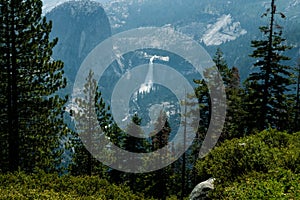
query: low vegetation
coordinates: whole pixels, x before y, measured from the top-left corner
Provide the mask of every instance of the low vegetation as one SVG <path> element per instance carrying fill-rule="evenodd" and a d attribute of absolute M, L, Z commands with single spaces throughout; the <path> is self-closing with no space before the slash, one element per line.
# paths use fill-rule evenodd
<path fill-rule="evenodd" d="M 266 130 L 257 134 L 238 139 L 227 140 L 218 147 L 217 147 L 206 157 L 198 162 L 196 167 L 200 177 L 212 177 L 216 178 L 215 185 L 216 187 L 210 195 L 214 199 L 300 199 L 300 142 L 300 132 L 294 134 L 290 134 L 273 130 Z"/>
<path fill-rule="evenodd" d="M 109 182 L 96 176 L 68 176 L 70 175 L 60 176 L 57 174 L 47 174 L 41 171 L 38 172 L 28 175 L 23 172 L 19 172 L 3 174 L 0 174 L 0 199 L 49 199 L 53 200 L 60 199 L 99 199 L 103 200 L 110 199 L 131 200 L 140 199 L 144 199 L 142 195 L 133 194 L 127 186 L 111 184 Z"/>

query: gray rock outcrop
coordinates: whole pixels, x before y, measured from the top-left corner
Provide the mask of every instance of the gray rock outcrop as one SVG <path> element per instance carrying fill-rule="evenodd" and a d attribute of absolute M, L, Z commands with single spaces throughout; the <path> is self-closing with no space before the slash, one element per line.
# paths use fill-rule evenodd
<path fill-rule="evenodd" d="M 213 183 L 215 179 L 216 178 L 211 178 L 207 180 L 203 182 L 202 182 L 195 186 L 195 187 L 191 193 L 189 197 L 189 200 L 208 200 L 208 192 L 213 189 L 214 189 Z"/>

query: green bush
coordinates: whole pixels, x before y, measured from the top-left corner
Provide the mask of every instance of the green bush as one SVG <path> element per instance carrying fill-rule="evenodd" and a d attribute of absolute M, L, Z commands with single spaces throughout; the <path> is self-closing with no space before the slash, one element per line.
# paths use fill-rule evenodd
<path fill-rule="evenodd" d="M 241 177 L 229 186 L 225 187 L 223 191 L 222 198 L 230 199 L 234 200 L 237 199 L 241 200 L 256 199 L 272 199 L 277 200 L 282 199 L 295 200 L 300 199 L 300 174 L 295 174 L 289 170 L 278 168 L 279 169 L 269 171 L 268 173 L 264 173 L 252 172 L 248 174 Z M 211 193 L 212 197 L 220 198 L 220 195 L 217 193 Z"/>
<path fill-rule="evenodd" d="M 286 199 L 290 196 L 296 195 L 294 191 L 287 192 L 287 182 L 283 182 L 284 179 L 291 180 L 292 187 L 297 188 L 296 184 L 300 185 L 299 181 L 300 165 L 300 133 L 290 134 L 283 132 L 279 132 L 275 130 L 266 130 L 255 135 L 248 136 L 240 139 L 235 139 L 226 141 L 211 151 L 210 154 L 203 159 L 198 161 L 196 167 L 200 176 L 204 178 L 213 177 L 218 180 L 215 182 L 216 188 L 212 193 L 212 197 L 219 199 L 225 198 L 226 199 L 261 199 L 258 194 L 269 194 L 275 197 Z M 281 174 L 283 177 L 278 179 L 272 176 Z M 294 176 L 296 180 L 290 178 Z M 274 172 L 279 171 L 278 174 Z"/>
<path fill-rule="evenodd" d="M 134 199 L 143 199 L 143 196 L 134 194 L 130 191 L 128 187 L 124 186 L 119 186 L 112 184 L 108 183 L 107 181 L 95 176 L 90 177 L 86 176 L 77 177 L 68 175 L 59 177 L 57 174 L 48 174 L 41 172 L 34 174 L 28 175 L 22 172 L 18 172 L 16 173 L 12 173 L 4 174 L 0 175 L 0 199 L 54 199 L 52 200 L 61 199 L 104 199 L 102 200 L 111 199 L 129 200 Z"/>

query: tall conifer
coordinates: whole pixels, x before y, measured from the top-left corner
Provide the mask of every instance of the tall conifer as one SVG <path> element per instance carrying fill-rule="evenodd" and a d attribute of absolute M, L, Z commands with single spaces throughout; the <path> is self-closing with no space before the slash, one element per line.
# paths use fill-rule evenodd
<path fill-rule="evenodd" d="M 253 66 L 254 70 L 250 75 L 245 82 L 247 93 L 246 103 L 247 103 L 248 118 L 247 120 L 249 124 L 248 130 L 250 133 L 253 129 L 262 130 L 269 127 L 278 128 L 276 129 L 284 130 L 288 124 L 287 121 L 288 115 L 287 94 L 288 88 L 291 83 L 291 68 L 287 65 L 283 64 L 282 62 L 290 59 L 282 54 L 287 50 L 291 48 L 285 44 L 285 40 L 282 36 L 282 27 L 276 22 L 276 17 L 278 14 L 281 18 L 285 18 L 285 15 L 276 9 L 275 0 L 272 0 L 270 8 L 261 17 L 269 17 L 269 24 L 266 26 L 262 26 L 259 28 L 265 37 L 263 39 L 252 41 L 252 47 L 256 48 L 250 56 L 257 60 Z"/>
<path fill-rule="evenodd" d="M 0 5 L 0 65 L 1 82 L 0 86 L 1 116 L 1 122 L 0 139 L 4 145 L 1 149 L 1 167 L 4 171 L 9 170 L 13 171 L 19 168 L 23 170 L 30 171 L 37 167 L 47 170 L 54 169 L 56 166 L 55 162 L 60 162 L 62 152 L 58 150 L 61 136 L 67 133 L 67 127 L 64 125 L 62 116 L 67 98 L 63 98 L 55 94 L 58 90 L 66 86 L 66 81 L 63 77 L 63 63 L 59 61 L 55 61 L 51 60 L 52 50 L 58 40 L 50 41 L 49 36 L 51 29 L 51 22 L 47 22 L 45 17 L 42 17 L 42 0 L 1 0 Z"/>

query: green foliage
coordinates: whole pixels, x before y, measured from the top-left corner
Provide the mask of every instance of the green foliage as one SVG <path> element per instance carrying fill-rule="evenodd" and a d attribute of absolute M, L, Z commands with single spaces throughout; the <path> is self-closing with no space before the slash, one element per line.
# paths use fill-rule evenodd
<path fill-rule="evenodd" d="M 296 84 L 295 87 L 295 92 L 292 96 L 290 101 L 291 109 L 290 114 L 291 112 L 291 118 L 293 118 L 289 121 L 293 121 L 293 125 L 291 129 L 293 131 L 300 131 L 300 58 L 299 56 L 297 65 L 298 66 L 294 67 L 294 79 Z"/>
<path fill-rule="evenodd" d="M 240 137 L 244 135 L 243 126 L 245 122 L 243 121 L 245 112 L 242 107 L 242 99 L 243 91 L 240 85 L 240 81 L 239 72 L 236 67 L 229 68 L 224 57 L 223 52 L 219 49 L 217 49 L 213 61 L 221 76 L 223 84 L 225 88 L 227 102 L 227 112 L 224 126 L 219 140 L 223 141 L 234 137 Z M 200 117 L 199 136 L 196 136 L 200 139 L 204 139 L 204 136 L 206 133 L 211 120 L 212 106 L 211 95 L 205 80 L 193 80 L 198 85 L 195 89 L 195 93 L 200 107 Z M 210 68 L 204 72 L 204 75 L 208 81 L 212 78 L 215 78 L 215 80 L 211 80 L 213 84 L 221 82 L 211 75 Z M 221 92 L 220 88 L 223 86 L 216 84 L 211 86 L 210 90 L 213 90 L 219 93 Z"/>
<path fill-rule="evenodd" d="M 105 137 L 116 145 L 130 152 L 146 153 L 163 147 L 168 143 L 171 129 L 163 111 L 155 124 L 155 130 L 149 139 L 142 139 L 126 135 L 115 123 L 97 88 L 97 83 L 91 71 L 83 90 L 84 98 L 75 100 L 79 107 L 77 130 L 73 144 L 75 149 L 74 162 L 71 168 L 71 175 L 90 175 L 77 177 L 66 175 L 60 177 L 56 174 L 48 174 L 35 169 L 40 168 L 48 172 L 56 170 L 57 164 L 61 162 L 63 151 L 60 147 L 61 139 L 69 130 L 63 122 L 64 106 L 68 99 L 58 95 L 61 89 L 66 88 L 66 80 L 63 76 L 63 62 L 51 60 L 52 50 L 58 40 L 49 41 L 51 24 L 42 15 L 42 0 L 7 0 L 0 3 L 0 145 L 0 172 L 21 170 L 35 173 L 30 175 L 20 172 L 0 174 L 0 199 L 144 199 L 143 195 L 133 194 L 130 190 L 143 193 L 147 198 L 155 197 L 161 199 L 176 199 L 175 195 L 186 195 L 196 182 L 195 168 L 201 178 L 205 179 L 212 176 L 217 179 L 215 189 L 210 196 L 217 199 L 299 199 L 300 189 L 300 132 L 292 135 L 270 129 L 254 135 L 238 139 L 244 135 L 244 131 L 263 130 L 269 126 L 284 130 L 299 129 L 299 94 L 294 98 L 289 92 L 291 81 L 290 67 L 280 63 L 289 59 L 282 53 L 290 48 L 282 37 L 282 28 L 277 25 L 274 18 L 276 14 L 285 15 L 276 12 L 275 0 L 272 0 L 270 24 L 259 29 L 266 37 L 262 40 L 252 41 L 252 45 L 255 49 L 251 57 L 255 58 L 254 71 L 245 82 L 246 90 L 241 90 L 238 68 L 228 68 L 222 52 L 219 48 L 213 58 L 221 77 L 216 75 L 215 70 L 208 69 L 204 74 L 205 78 L 212 80 L 211 89 L 218 93 L 222 87 L 219 83 L 223 80 L 227 97 L 227 115 L 220 139 L 222 143 L 194 167 L 194 163 L 198 156 L 198 151 L 211 121 L 217 121 L 221 116 L 211 119 L 211 112 L 217 104 L 225 107 L 225 102 L 219 102 L 217 98 L 211 98 L 205 80 L 196 80 L 195 94 L 200 108 L 200 126 L 195 137 L 194 145 L 175 163 L 159 171 L 143 174 L 123 173 L 104 166 L 89 153 L 105 146 L 102 142 Z M 126 132 L 138 136 L 145 135 L 140 127 L 141 120 L 136 114 L 127 128 Z M 99 176 L 129 185 L 117 186 L 99 178 Z M 100 155 L 117 160 L 110 150 Z M 135 167 L 142 167 L 148 164 L 146 160 L 139 160 Z M 127 161 L 133 161 L 132 157 L 126 157 Z M 161 162 L 165 159 L 158 155 Z M 95 140 L 101 142 L 94 145 Z M 194 101 L 192 106 L 198 106 Z M 292 121 L 294 126 L 289 127 Z"/>
<path fill-rule="evenodd" d="M 168 144 L 169 138 L 171 132 L 171 128 L 165 112 L 161 110 L 157 120 L 155 123 L 155 125 L 153 133 L 150 134 L 155 136 L 152 137 L 152 146 L 153 150 L 156 150 L 162 148 Z"/>
<path fill-rule="evenodd" d="M 103 142 L 109 131 L 112 121 L 110 114 L 108 113 L 109 109 L 105 104 L 98 89 L 97 83 L 94 77 L 94 73 L 90 71 L 86 80 L 83 90 L 83 97 L 79 97 L 75 99 L 75 102 L 78 107 L 78 110 L 74 112 L 76 121 L 76 133 L 72 138 L 74 150 L 75 152 L 73 156 L 73 162 L 71 166 L 71 173 L 75 175 L 90 175 L 94 174 L 102 175 L 107 168 L 95 158 L 93 156 L 90 152 L 102 152 L 104 147 L 108 145 Z"/>
<path fill-rule="evenodd" d="M 300 155 L 299 151 L 300 147 L 300 133 L 296 133 L 292 135 L 284 132 L 279 132 L 272 129 L 260 132 L 260 133 L 239 139 L 228 140 L 223 143 L 211 151 L 209 155 L 202 160 L 199 160 L 196 167 L 200 176 L 204 178 L 213 177 L 217 179 L 216 184 L 216 188 L 212 194 L 216 198 L 226 197 L 227 194 L 231 199 L 231 195 L 241 195 L 240 197 L 246 198 L 246 193 L 251 192 L 250 188 L 246 191 L 242 188 L 247 186 L 248 183 L 254 186 L 251 196 L 261 192 L 264 190 L 270 190 L 270 197 L 276 193 L 276 187 L 287 187 L 286 184 L 281 182 L 285 178 L 293 177 L 294 176 L 299 178 L 300 168 Z M 274 173 L 283 173 L 288 176 L 281 179 L 278 177 L 274 177 Z M 297 195 L 295 192 L 288 194 L 284 188 L 285 195 Z M 235 190 L 233 190 L 233 185 L 236 186 L 242 184 Z M 281 167 L 284 171 L 277 172 Z M 294 185 L 289 188 L 296 187 L 296 185 Z M 295 181 L 290 184 L 296 183 L 298 181 Z M 261 182 L 258 180 L 265 180 Z"/>
<path fill-rule="evenodd" d="M 300 199 L 300 174 L 296 174 L 288 170 L 280 168 L 276 168 L 278 169 L 271 170 L 266 173 L 259 173 L 255 171 L 241 177 L 229 186 L 225 188 L 222 197 L 233 200 L 237 199 L 241 200 L 256 199 L 275 199 L 273 200 L 281 199 L 292 200 Z"/>
<path fill-rule="evenodd" d="M 220 110 L 220 107 L 225 107 L 225 102 L 221 102 L 219 101 L 222 88 L 226 93 L 226 109 L 227 113 L 224 125 L 222 130 L 216 131 L 221 133 L 219 141 L 223 142 L 224 140 L 236 137 L 242 137 L 244 134 L 243 125 L 244 123 L 243 118 L 244 112 L 242 106 L 242 97 L 243 91 L 240 85 L 240 78 L 238 69 L 236 67 L 228 68 L 223 52 L 218 48 L 213 59 L 216 68 L 221 76 L 218 76 L 215 72 L 216 70 L 209 69 L 205 70 L 203 75 L 207 79 L 197 80 L 193 81 L 198 85 L 195 89 L 195 95 L 189 95 L 186 105 L 191 106 L 199 106 L 200 114 L 200 121 L 193 125 L 195 128 L 199 123 L 198 129 L 196 132 L 194 141 L 190 149 L 186 153 L 186 169 L 184 170 L 186 174 L 186 189 L 188 192 L 192 190 L 194 186 L 199 182 L 195 168 L 195 163 L 199 155 L 199 151 L 201 148 L 202 143 L 207 133 L 209 125 L 212 121 L 218 121 L 224 117 L 215 112 L 214 119 L 212 119 L 212 111 Z M 182 160 L 183 164 L 184 157 L 183 157 L 173 166 L 177 166 Z M 211 91 L 214 91 L 215 98 L 211 99 Z M 207 84 L 210 80 L 210 92 Z M 175 176 L 179 181 L 181 179 Z M 196 112 L 192 108 L 192 112 Z M 181 174 L 180 170 L 176 169 Z M 194 97 L 197 99 L 193 101 Z M 223 85 L 219 84 L 223 82 Z M 221 106 L 218 108 L 215 106 Z M 188 115 L 192 113 L 187 113 Z"/>
<path fill-rule="evenodd" d="M 61 161 L 62 151 L 58 150 L 60 146 L 60 139 L 68 133 L 68 129 L 63 121 L 64 106 L 68 98 L 57 95 L 59 90 L 65 88 L 66 84 L 66 80 L 63 76 L 63 63 L 60 61 L 54 61 L 51 59 L 52 49 L 57 43 L 57 39 L 50 41 L 49 36 L 52 26 L 51 22 L 47 23 L 46 18 L 42 17 L 42 0 L 7 0 L 0 3 L 0 75 L 1 79 L 0 88 L 0 124 L 1 128 L 0 133 L 1 148 L 0 153 L 0 166 L 2 171 L 11 171 L 20 169 L 32 172 L 35 167 L 42 168 L 49 171 L 54 170 Z"/>
<path fill-rule="evenodd" d="M 127 151 L 141 153 L 145 153 L 150 151 L 150 142 L 143 138 L 139 138 L 145 134 L 140 126 L 141 124 L 142 119 L 137 115 L 139 114 L 134 114 L 134 115 L 131 120 L 131 122 L 127 125 L 126 130 L 127 135 L 125 136 L 124 141 L 124 146 L 123 146 Z M 129 173 L 125 173 L 123 176 L 123 180 L 128 184 L 133 191 L 141 191 L 145 185 L 143 185 L 146 180 L 146 175 L 142 174 Z M 136 168 L 140 167 L 144 167 L 147 163 L 147 161 L 140 158 L 135 160 L 132 156 L 131 156 L 124 158 L 126 162 L 133 163 L 134 161 L 134 166 L 131 166 Z M 131 169 L 134 170 L 136 169 Z"/>
<path fill-rule="evenodd" d="M 128 124 L 126 128 L 126 133 L 128 134 L 130 134 L 125 137 L 124 146 L 125 149 L 132 152 L 145 153 L 150 151 L 150 142 L 142 138 L 144 135 L 145 134 L 140 126 L 141 124 L 141 120 L 142 120 L 137 114 L 133 114 L 135 115 L 132 118 L 131 123 Z"/>
<path fill-rule="evenodd" d="M 290 46 L 286 45 L 285 40 L 282 36 L 282 27 L 278 25 L 275 19 L 279 14 L 276 9 L 275 0 L 271 0 L 271 5 L 267 12 L 263 16 L 270 16 L 269 25 L 260 27 L 260 30 L 265 37 L 261 40 L 256 40 L 251 42 L 253 48 L 255 48 L 253 52 L 250 56 L 256 60 L 253 66 L 253 70 L 245 82 L 246 91 L 245 102 L 245 107 L 248 112 L 247 125 L 248 131 L 249 133 L 256 129 L 262 131 L 270 126 L 279 130 L 287 130 L 289 127 L 288 118 L 289 120 L 288 112 L 289 108 L 287 94 L 289 87 L 292 83 L 291 75 L 291 67 L 283 63 L 291 58 L 284 55 L 284 52 L 292 48 Z M 285 15 L 279 15 L 282 17 Z"/>
<path fill-rule="evenodd" d="M 28 175 L 22 172 L 9 173 L 0 175 L 0 199 L 54 199 L 52 200 L 67 199 L 119 199 L 121 200 L 126 199 L 130 200 L 133 199 L 144 199 L 143 196 L 134 194 L 130 191 L 128 187 L 122 185 L 118 186 L 117 185 L 108 183 L 107 181 L 95 176 L 79 176 L 77 177 L 68 175 L 59 177 L 57 174 L 47 174 L 41 171 L 34 174 Z"/>
<path fill-rule="evenodd" d="M 168 145 L 171 129 L 166 113 L 162 110 L 161 110 L 156 122 L 155 122 L 154 126 L 154 130 L 151 135 L 155 135 L 153 136 L 152 137 L 152 150 L 154 151 L 158 149 L 161 149 L 167 145 Z M 170 176 L 172 173 L 171 168 L 172 167 L 168 166 L 164 168 L 151 173 L 153 181 L 153 186 L 149 188 L 151 189 L 149 190 L 153 192 L 153 197 L 160 199 L 165 200 L 168 194 L 168 188 L 167 188 L 170 182 Z M 165 158 L 165 154 L 169 154 L 172 153 L 167 150 L 166 150 L 160 154 L 157 155 L 160 163 L 162 163 Z"/>

